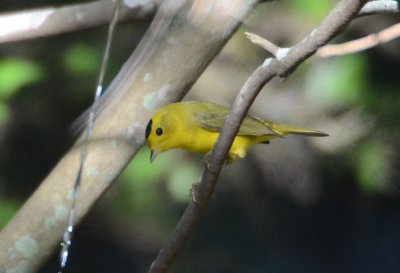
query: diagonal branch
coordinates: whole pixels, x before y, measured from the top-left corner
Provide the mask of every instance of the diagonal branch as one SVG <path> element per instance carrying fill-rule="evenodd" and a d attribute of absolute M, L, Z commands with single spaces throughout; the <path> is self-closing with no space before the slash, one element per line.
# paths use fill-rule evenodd
<path fill-rule="evenodd" d="M 96 26 L 103 24 L 108 23 L 111 17 L 114 5 L 114 1 L 106 0 L 102 0 L 93 2 L 81 4 L 71 5 L 56 8 L 54 7 L 43 8 L 19 12 L 13 12 L 0 14 L 0 43 L 10 42 L 41 37 L 79 30 Z M 121 11 L 120 20 L 125 21 L 142 20 L 148 18 L 154 14 L 157 6 L 158 0 L 141 1 L 139 0 L 131 0 L 128 7 L 125 0 Z"/>
<path fill-rule="evenodd" d="M 373 0 L 375 1 L 370 1 L 366 3 L 359 13 L 358 16 L 362 16 L 378 14 L 387 13 L 398 13 L 399 11 L 399 5 L 398 1 L 394 0 Z"/>
<path fill-rule="evenodd" d="M 400 22 L 377 33 L 369 35 L 365 37 L 344 43 L 338 44 L 327 45 L 321 48 L 317 52 L 318 56 L 326 58 L 328 57 L 337 56 L 359 52 L 379 45 L 385 43 L 389 42 L 400 37 Z"/>
<path fill-rule="evenodd" d="M 296 67 L 313 54 L 321 46 L 325 44 L 339 33 L 352 19 L 356 17 L 358 12 L 367 0 L 341 0 L 325 19 L 320 26 L 301 42 L 295 46 L 289 49 L 280 49 L 281 52 L 278 51 L 277 57 L 268 59 L 251 74 L 237 96 L 234 102 L 233 107 L 227 119 L 216 144 L 210 156 L 210 161 L 206 163 L 203 171 L 201 180 L 195 192 L 195 200 L 190 201 L 183 215 L 172 234 L 149 269 L 148 273 L 158 273 L 167 272 L 194 228 L 206 206 L 215 188 L 223 163 L 242 122 L 247 112 L 257 95 L 265 84 L 276 76 L 284 77 L 290 74 Z"/>
<path fill-rule="evenodd" d="M 93 134 L 93 139 L 88 146 L 88 156 L 82 176 L 82 182 L 75 217 L 77 224 L 104 193 L 142 145 L 144 141 L 144 131 L 149 118 L 159 107 L 181 99 L 239 26 L 240 20 L 252 10 L 258 0 L 237 0 L 233 1 L 219 0 L 209 0 L 213 9 L 201 9 L 190 4 L 201 3 L 205 1 L 187 1 L 176 13 L 167 6 L 164 10 L 168 16 L 159 16 L 154 28 L 146 34 L 148 44 L 142 44 L 127 61 L 106 93 L 111 94 L 106 103 L 102 104 L 103 109 L 97 119 Z M 77 172 L 81 142 L 78 142 L 60 161 L 9 223 L 0 233 L 0 272 L 20 272 L 22 267 L 27 272 L 35 272 L 53 252 L 60 240 L 67 221 L 66 213 L 71 203 L 69 192 L 72 187 Z M 186 1 L 163 0 L 160 10 L 165 5 Z M 19 249 L 21 244 L 30 248 L 29 255 Z M 162 37 L 154 30 L 164 30 Z M 144 60 L 138 64 L 137 58 Z"/>
<path fill-rule="evenodd" d="M 113 2 L 109 0 L 100 0 L 88 3 L 58 7 L 51 7 L 0 14 L 0 43 L 11 42 L 48 36 L 79 30 L 96 26 L 107 23 L 111 15 Z M 146 19 L 153 15 L 160 0 L 148 0 L 146 1 L 136 0 L 125 1 L 121 15 L 121 21 L 130 21 Z M 395 13 L 399 12 L 399 6 L 397 0 L 377 0 L 368 2 L 360 11 L 358 16 L 363 16 L 384 13 Z"/>

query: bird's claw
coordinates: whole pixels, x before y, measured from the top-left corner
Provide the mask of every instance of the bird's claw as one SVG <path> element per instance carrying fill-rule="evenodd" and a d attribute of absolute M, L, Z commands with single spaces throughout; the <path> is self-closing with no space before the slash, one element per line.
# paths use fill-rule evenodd
<path fill-rule="evenodd" d="M 192 199 L 193 202 L 197 204 L 201 204 L 200 203 L 197 199 L 196 197 L 198 192 L 198 187 L 199 183 L 193 183 L 191 188 L 190 191 L 190 195 Z"/>
<path fill-rule="evenodd" d="M 208 153 L 204 158 L 204 163 L 206 167 L 208 170 L 208 171 L 212 172 L 211 163 L 210 157 L 210 153 Z"/>

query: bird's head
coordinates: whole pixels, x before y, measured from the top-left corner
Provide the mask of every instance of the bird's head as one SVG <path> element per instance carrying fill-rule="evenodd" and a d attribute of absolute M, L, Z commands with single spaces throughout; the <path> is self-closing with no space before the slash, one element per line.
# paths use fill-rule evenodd
<path fill-rule="evenodd" d="M 151 152 L 150 159 L 151 163 L 159 153 L 166 151 L 170 149 L 179 147 L 178 142 L 178 138 L 177 132 L 179 127 L 179 120 L 176 115 L 167 108 L 163 108 L 163 109 L 156 113 L 150 120 L 147 125 L 145 134 L 148 146 Z"/>

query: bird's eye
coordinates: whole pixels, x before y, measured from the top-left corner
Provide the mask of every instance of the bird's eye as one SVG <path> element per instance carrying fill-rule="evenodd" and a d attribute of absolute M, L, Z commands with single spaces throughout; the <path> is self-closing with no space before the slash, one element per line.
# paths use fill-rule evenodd
<path fill-rule="evenodd" d="M 163 133 L 163 129 L 159 127 L 159 128 L 156 129 L 156 135 L 161 136 Z"/>

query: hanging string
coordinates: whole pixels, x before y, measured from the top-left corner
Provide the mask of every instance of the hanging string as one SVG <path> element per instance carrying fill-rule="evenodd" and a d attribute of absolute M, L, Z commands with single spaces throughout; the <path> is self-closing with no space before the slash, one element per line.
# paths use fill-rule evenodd
<path fill-rule="evenodd" d="M 91 108 L 87 121 L 83 144 L 81 148 L 78 172 L 77 173 L 73 188 L 71 205 L 68 216 L 68 223 L 63 235 L 62 247 L 61 248 L 59 260 L 59 269 L 58 273 L 62 273 L 66 266 L 70 252 L 74 230 L 75 222 L 75 216 L 76 204 L 78 199 L 84 165 L 88 154 L 88 143 L 92 136 L 95 120 L 94 105 L 103 94 L 103 82 L 110 54 L 111 45 L 113 38 L 115 28 L 118 21 L 122 0 L 116 0 L 112 17 L 108 30 L 106 45 L 103 55 L 102 62 L 100 68 L 99 75 L 96 87 L 94 102 Z"/>

